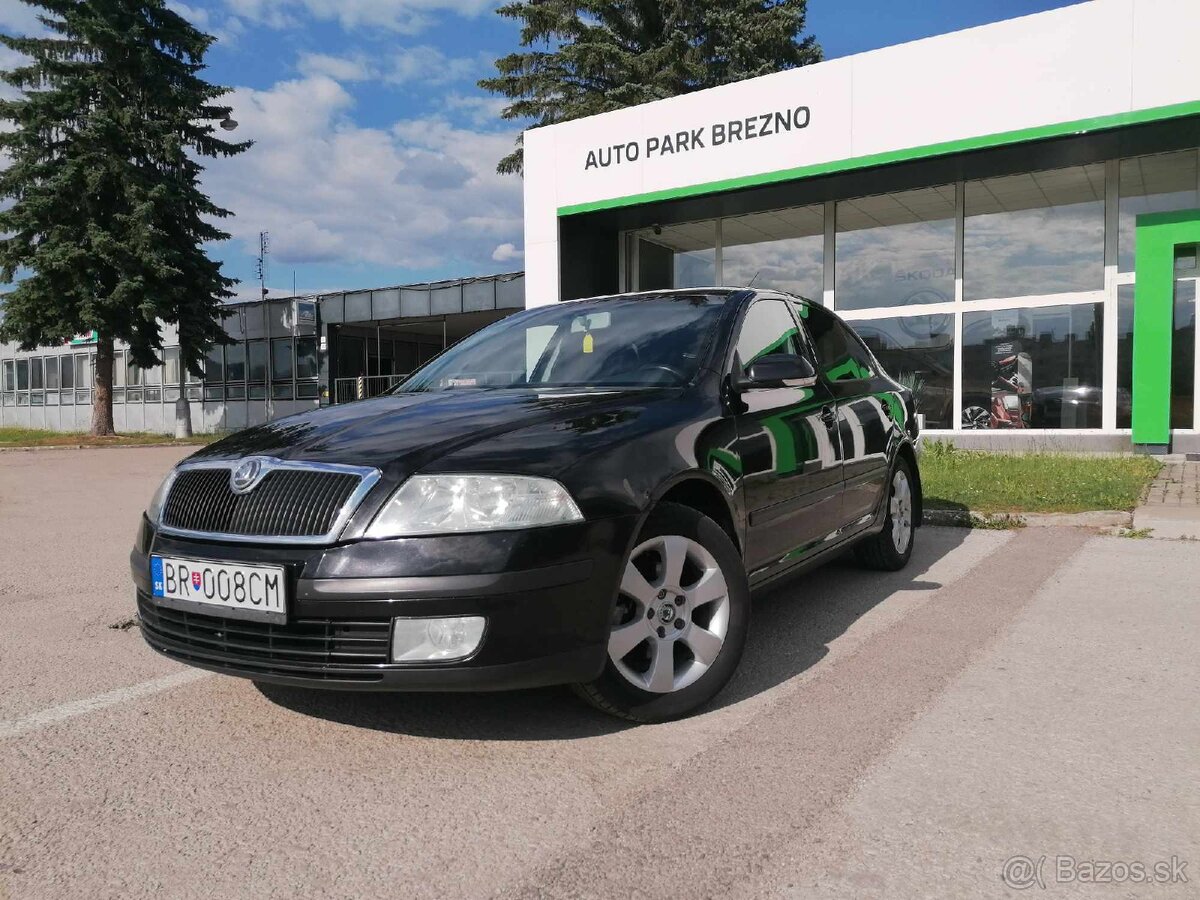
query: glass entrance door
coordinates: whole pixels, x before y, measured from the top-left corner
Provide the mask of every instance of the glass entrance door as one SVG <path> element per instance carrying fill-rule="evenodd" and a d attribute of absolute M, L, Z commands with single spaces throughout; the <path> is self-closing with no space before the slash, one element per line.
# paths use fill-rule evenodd
<path fill-rule="evenodd" d="M 1197 284 L 1200 279 L 1199 244 L 1177 245 L 1174 254 L 1171 367 L 1171 387 L 1170 426 L 1172 430 L 1195 428 L 1196 366 L 1196 339 Z"/>

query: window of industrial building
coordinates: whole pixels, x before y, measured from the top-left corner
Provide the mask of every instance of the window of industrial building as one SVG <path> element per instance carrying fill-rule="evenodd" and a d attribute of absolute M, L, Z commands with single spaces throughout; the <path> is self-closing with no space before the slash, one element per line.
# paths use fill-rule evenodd
<path fill-rule="evenodd" d="M 836 206 L 836 261 L 835 306 L 841 310 L 899 306 L 952 301 L 954 297 L 955 256 L 955 185 L 937 187 L 842 201 Z"/>
<path fill-rule="evenodd" d="M 15 370 L 14 361 L 10 360 L 3 361 L 2 380 L 0 387 L 5 392 L 10 392 L 14 391 L 16 386 L 15 379 Z"/>
<path fill-rule="evenodd" d="M 887 373 L 913 391 L 918 413 L 924 414 L 926 428 L 952 429 L 954 419 L 954 380 L 953 376 L 954 352 L 954 318 L 952 314 L 894 317 L 849 322 Z"/>
<path fill-rule="evenodd" d="M 821 204 L 721 219 L 721 246 L 722 270 L 719 283 L 730 286 L 748 286 L 777 289 L 819 301 L 823 293 L 824 214 Z"/>
<path fill-rule="evenodd" d="M 59 371 L 59 366 L 60 362 L 58 357 L 46 357 L 45 364 L 44 380 L 46 389 L 57 391 L 60 385 Z"/>
<path fill-rule="evenodd" d="M 164 383 L 168 385 L 177 385 L 181 382 L 180 375 L 180 359 L 178 346 L 164 349 L 163 354 Z"/>
<path fill-rule="evenodd" d="M 1102 163 L 1084 166 L 967 182 L 965 186 L 965 212 L 963 262 L 963 295 L 965 300 L 1047 295 L 1056 293 L 1101 290 L 1104 285 L 1104 220 L 1105 168 Z"/>
<path fill-rule="evenodd" d="M 1170 211 L 1200 207 L 1200 171 L 1198 165 L 1198 150 L 1189 150 L 1180 152 L 1141 157 L 1120 161 L 1119 180 L 1119 210 L 1118 265 L 1121 272 L 1132 272 L 1134 267 L 1136 216 L 1147 213 Z"/>
<path fill-rule="evenodd" d="M 30 405 L 35 406 L 40 406 L 44 405 L 43 381 L 43 358 L 34 358 L 30 360 Z"/>
<path fill-rule="evenodd" d="M 666 226 L 657 226 L 632 233 L 632 246 L 637 258 L 638 287 L 642 290 L 710 286 L 716 283 L 716 221 L 708 221 Z"/>
<path fill-rule="evenodd" d="M 316 338 L 309 337 L 307 338 L 297 338 L 296 343 L 296 378 L 300 380 L 307 379 L 314 379 L 318 377 L 318 363 L 317 342 Z"/>
<path fill-rule="evenodd" d="M 146 402 L 161 402 L 162 366 L 156 365 L 143 370 L 143 377 L 145 386 L 144 398 Z"/>
<path fill-rule="evenodd" d="M 265 341 L 258 340 L 249 342 L 248 347 L 248 381 L 253 382 L 266 382 L 268 359 L 268 349 Z"/>
<path fill-rule="evenodd" d="M 1093 429 L 1102 426 L 1102 389 L 1103 305 L 1088 303 L 963 314 L 963 393 L 962 428 L 1018 429 L 1037 428 Z"/>
<path fill-rule="evenodd" d="M 224 363 L 224 347 L 216 344 L 207 352 L 205 363 L 205 381 L 211 383 L 220 383 L 225 380 Z"/>
<path fill-rule="evenodd" d="M 91 388 L 93 380 L 93 356 L 89 354 L 75 354 L 74 362 L 75 402 L 81 404 L 90 403 L 91 395 Z"/>
<path fill-rule="evenodd" d="M 226 382 L 244 382 L 246 378 L 246 349 L 245 344 L 240 342 L 225 346 Z"/>
<path fill-rule="evenodd" d="M 65 356 L 61 358 L 61 389 L 71 389 L 75 386 L 73 362 L 71 356 Z"/>
<path fill-rule="evenodd" d="M 291 337 L 272 340 L 272 381 L 277 382 L 291 381 L 293 377 L 294 366 L 293 361 L 293 347 Z"/>
<path fill-rule="evenodd" d="M 121 389 L 118 385 L 125 384 L 124 395 L 125 401 L 132 403 L 141 402 L 142 398 L 141 388 L 143 375 L 143 371 L 135 365 L 131 354 L 119 350 L 114 356 L 114 400 L 118 400 L 117 395 Z M 119 380 L 123 374 L 124 381 Z"/>
<path fill-rule="evenodd" d="M 27 359 L 18 359 L 16 362 L 16 387 L 18 391 L 25 391 L 29 389 L 29 363 Z"/>

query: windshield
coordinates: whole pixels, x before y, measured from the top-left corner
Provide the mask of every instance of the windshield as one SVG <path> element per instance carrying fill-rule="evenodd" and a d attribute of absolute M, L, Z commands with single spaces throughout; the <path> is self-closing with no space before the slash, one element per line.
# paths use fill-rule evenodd
<path fill-rule="evenodd" d="M 635 296 L 549 306 L 497 322 L 457 344 L 398 387 L 398 392 L 490 387 L 494 388 L 535 386 L 560 387 L 683 385 L 693 378 L 724 303 L 724 295 L 696 294 Z"/>

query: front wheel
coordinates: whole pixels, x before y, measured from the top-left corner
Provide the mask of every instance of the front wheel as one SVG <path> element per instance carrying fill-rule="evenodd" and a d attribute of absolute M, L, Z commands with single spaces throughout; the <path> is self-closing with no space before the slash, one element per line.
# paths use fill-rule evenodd
<path fill-rule="evenodd" d="M 743 562 L 731 539 L 713 520 L 690 508 L 665 502 L 652 512 L 626 562 L 614 610 L 606 665 L 600 679 L 577 687 L 579 693 L 600 710 L 638 722 L 654 722 L 683 717 L 711 699 L 728 682 L 740 660 L 749 625 L 749 588 Z"/>
<path fill-rule="evenodd" d="M 897 571 L 906 566 L 912 554 L 915 522 L 912 472 L 908 461 L 902 457 L 897 460 L 889 488 L 887 515 L 882 532 L 863 541 L 856 550 L 859 561 L 871 568 L 888 571 Z"/>

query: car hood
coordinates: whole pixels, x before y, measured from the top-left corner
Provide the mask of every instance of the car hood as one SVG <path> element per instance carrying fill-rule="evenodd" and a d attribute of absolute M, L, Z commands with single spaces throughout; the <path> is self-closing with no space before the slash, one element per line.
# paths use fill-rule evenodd
<path fill-rule="evenodd" d="M 475 445 L 485 446 L 488 442 L 515 431 L 549 423 L 592 420 L 596 413 L 615 411 L 627 406 L 642 408 L 650 399 L 675 392 L 661 389 L 572 391 L 504 389 L 402 393 L 315 410 L 240 431 L 199 451 L 192 459 L 232 459 L 250 455 L 263 455 L 284 459 L 372 466 L 394 476 L 415 472 L 431 461 Z M 562 435 L 572 435 L 572 429 L 564 429 Z"/>

